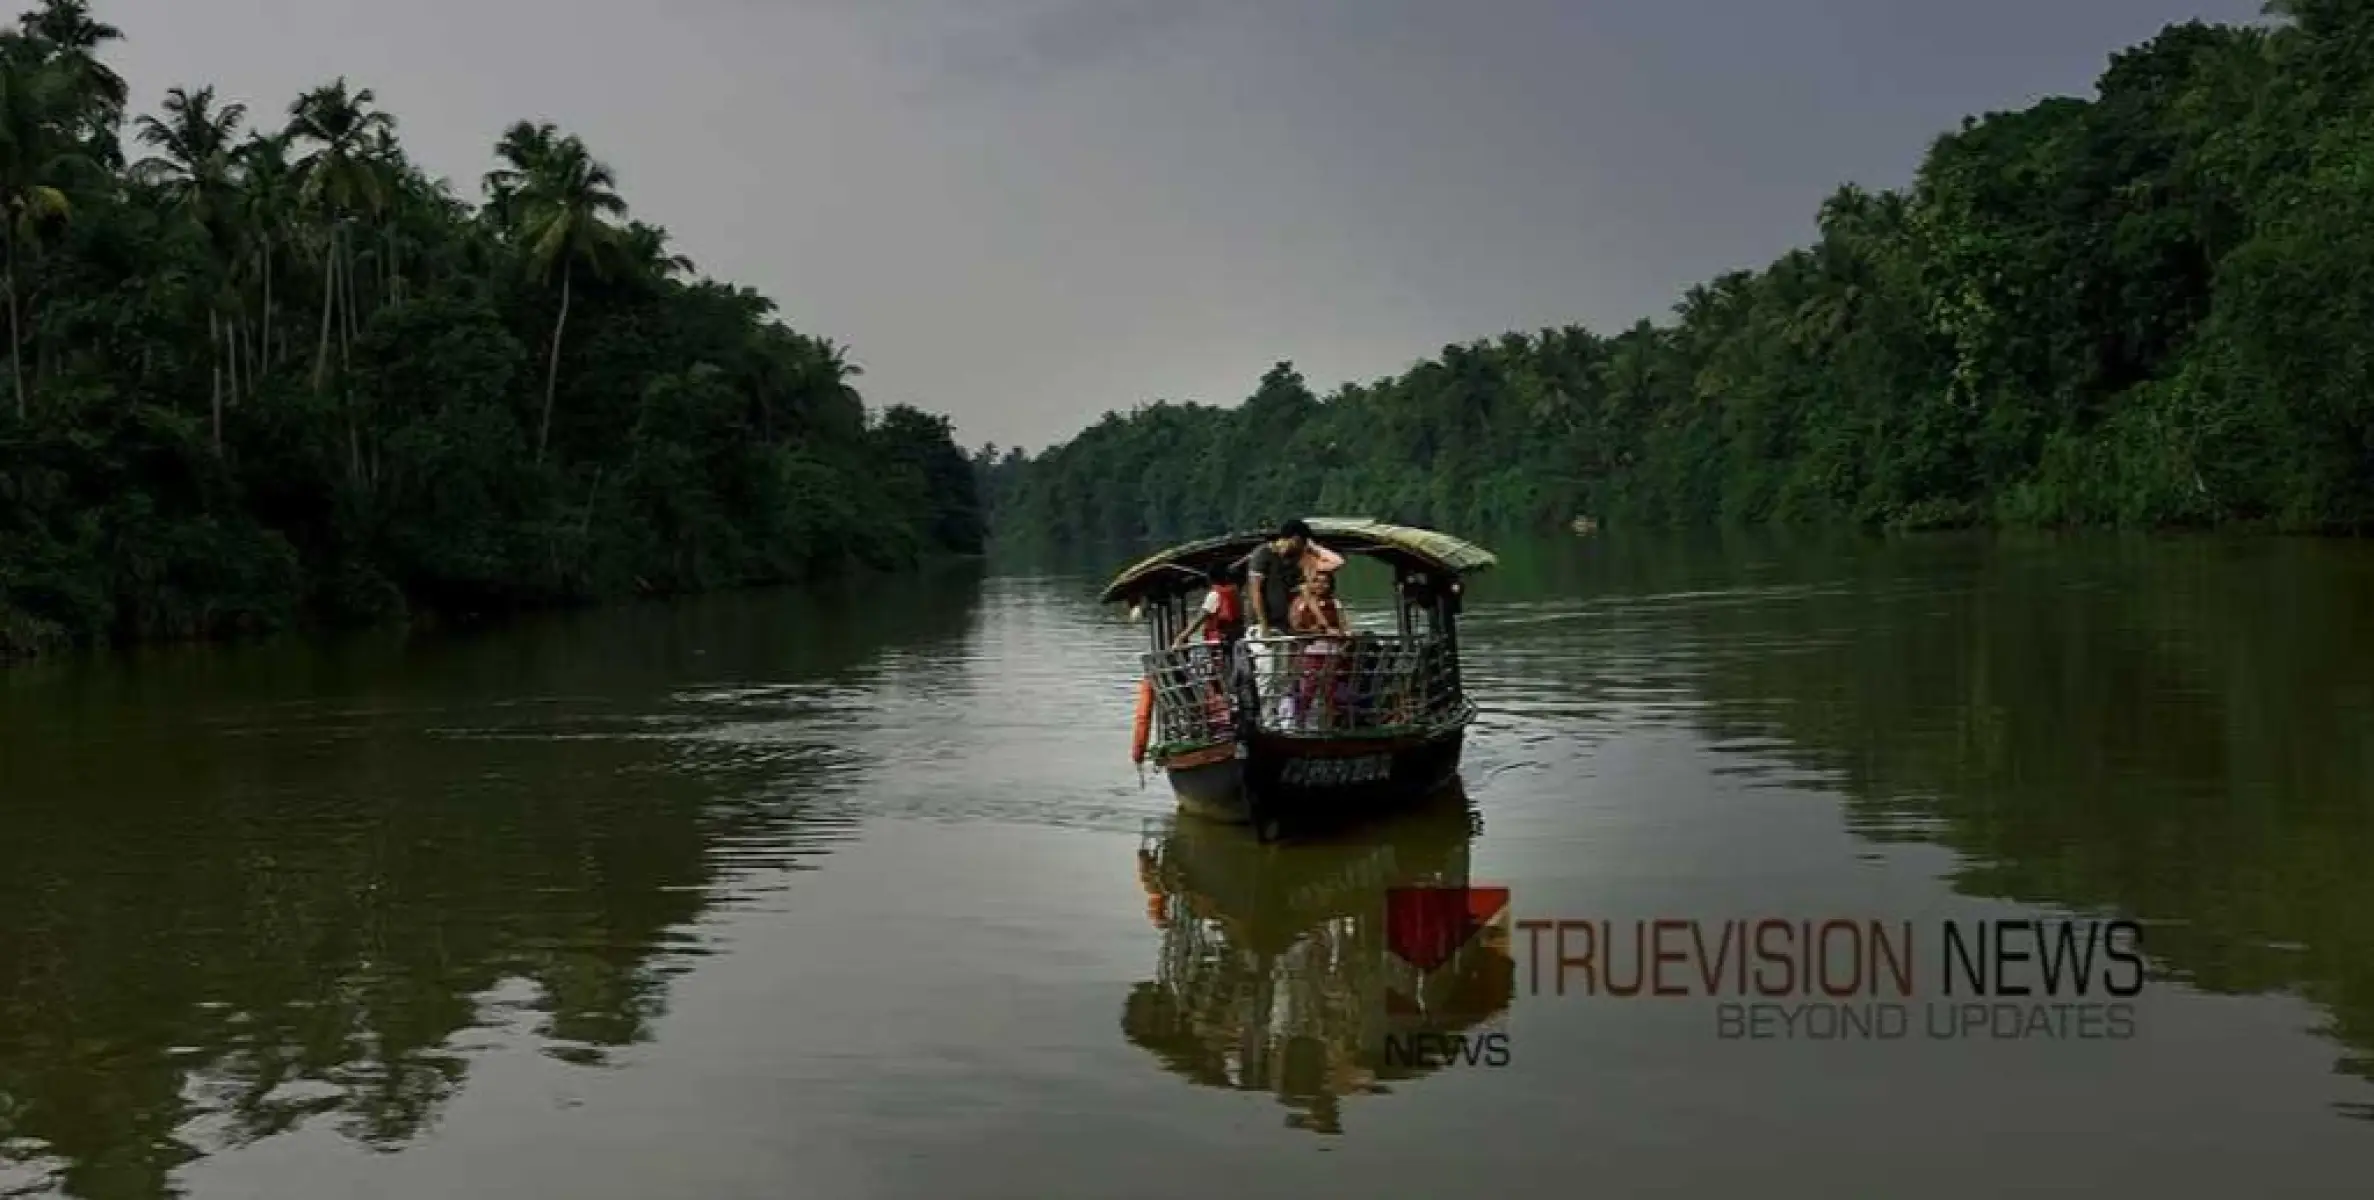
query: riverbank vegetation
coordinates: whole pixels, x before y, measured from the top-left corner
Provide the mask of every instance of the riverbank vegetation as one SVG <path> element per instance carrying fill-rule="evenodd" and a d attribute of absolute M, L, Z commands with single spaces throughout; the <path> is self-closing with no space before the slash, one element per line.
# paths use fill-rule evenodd
<path fill-rule="evenodd" d="M 1124 542 L 1260 524 L 1300 512 L 1356 513 L 1467 529 L 1565 523 L 1580 514 L 1633 525 L 1785 521 L 1908 528 L 1974 525 L 2270 526 L 2301 531 L 2365 531 L 2374 521 L 2374 8 L 2354 0 L 2288 0 L 2262 28 L 2183 24 L 2112 58 L 2093 99 L 2058 98 L 1972 120 L 1937 141 L 1905 190 L 1840 189 L 1820 207 L 1817 240 L 1760 270 L 1737 272 L 1688 290 L 1671 321 L 1608 334 L 1570 327 L 1451 347 L 1399 376 L 1317 395 L 1283 363 L 1237 408 L 1159 402 L 1115 415 L 1036 457 L 987 449 L 975 456 L 1000 542 Z"/>
<path fill-rule="evenodd" d="M 301 622 L 446 615 L 812 577 L 854 565 L 889 567 L 981 546 L 972 476 L 943 419 L 904 407 L 868 413 L 842 347 L 786 328 L 760 294 L 698 275 L 658 227 L 631 218 L 613 173 L 578 139 L 547 123 L 520 122 L 501 134 L 488 175 L 463 187 L 432 177 L 405 155 L 397 120 L 359 83 L 331 80 L 277 109 L 244 105 L 207 87 L 174 88 L 156 114 L 134 114 L 105 53 L 121 37 L 81 0 L 49 0 L 0 36 L 0 283 L 9 371 L 0 378 L 0 657 L 73 642 L 216 635 Z"/>

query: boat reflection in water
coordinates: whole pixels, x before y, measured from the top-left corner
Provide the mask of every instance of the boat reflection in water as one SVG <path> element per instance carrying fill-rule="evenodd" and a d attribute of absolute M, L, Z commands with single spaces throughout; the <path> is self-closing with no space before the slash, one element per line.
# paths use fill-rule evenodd
<path fill-rule="evenodd" d="M 1166 1068 L 1204 1086 L 1270 1092 L 1289 1109 L 1288 1126 L 1341 1134 L 1344 1097 L 1388 1092 L 1387 1083 L 1484 1062 L 1470 1057 L 1448 1065 L 1438 1051 L 1449 1040 L 1473 1046 L 1496 1029 L 1513 996 L 1515 971 L 1503 926 L 1487 928 L 1429 971 L 1420 971 L 1397 952 L 1388 932 L 1388 893 L 1395 888 L 1468 886 L 1470 841 L 1480 821 L 1457 786 L 1401 814 L 1328 841 L 1263 843 L 1249 829 L 1185 816 L 1158 821 L 1147 830 L 1139 851 L 1139 871 L 1162 950 L 1154 980 L 1133 986 L 1122 1017 L 1124 1035 L 1159 1058 Z"/>

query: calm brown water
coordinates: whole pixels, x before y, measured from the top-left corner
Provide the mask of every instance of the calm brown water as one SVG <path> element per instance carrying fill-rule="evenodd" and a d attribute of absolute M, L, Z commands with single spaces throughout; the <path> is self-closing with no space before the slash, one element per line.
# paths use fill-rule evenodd
<path fill-rule="evenodd" d="M 1506 569 L 1477 583 L 1467 631 L 1470 682 L 1483 706 L 1460 798 L 1326 844 L 1262 848 L 1229 831 L 1173 823 L 1159 778 L 1142 789 L 1125 756 L 1135 630 L 1093 607 L 1089 577 L 955 570 L 863 588 L 728 596 L 543 619 L 480 634 L 166 651 L 0 673 L 0 1195 L 875 1197 L 1630 1195 L 2367 1195 L 2374 1132 L 2374 549 L 2317 542 L 1923 541 L 1878 547 L 1753 540 L 1697 545 L 1574 540 L 1502 546 Z M 1443 971 L 1455 1010 L 1506 1036 L 1507 1062 L 1412 1070 L 1379 1059 L 1386 885 L 1444 877 L 1509 886 L 1518 917 L 1887 920 L 2102 914 L 2143 921 L 2153 969 L 2128 1038 L 1722 1039 L 1713 1000 L 1560 996 L 1478 953 Z"/>

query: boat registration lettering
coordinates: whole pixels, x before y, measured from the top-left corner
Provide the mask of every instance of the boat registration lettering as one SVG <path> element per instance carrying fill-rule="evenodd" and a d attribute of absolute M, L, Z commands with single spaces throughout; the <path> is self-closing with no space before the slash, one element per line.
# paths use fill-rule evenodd
<path fill-rule="evenodd" d="M 1390 777 L 1390 755 L 1374 755 L 1340 758 L 1301 758 L 1289 760 L 1281 768 L 1281 781 L 1290 784 L 1309 786 L 1341 786 L 1385 781 Z"/>

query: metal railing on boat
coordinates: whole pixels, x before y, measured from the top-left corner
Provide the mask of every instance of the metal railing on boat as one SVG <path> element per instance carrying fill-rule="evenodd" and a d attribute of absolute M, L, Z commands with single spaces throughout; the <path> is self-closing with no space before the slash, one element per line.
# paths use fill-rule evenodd
<path fill-rule="evenodd" d="M 1143 655 L 1143 666 L 1155 692 L 1154 744 L 1174 751 L 1234 741 L 1246 715 L 1261 732 L 1293 736 L 1396 735 L 1463 721 L 1474 712 L 1460 690 L 1455 645 L 1445 637 L 1357 632 L 1349 636 L 1248 637 L 1227 647 L 1203 642 Z"/>

